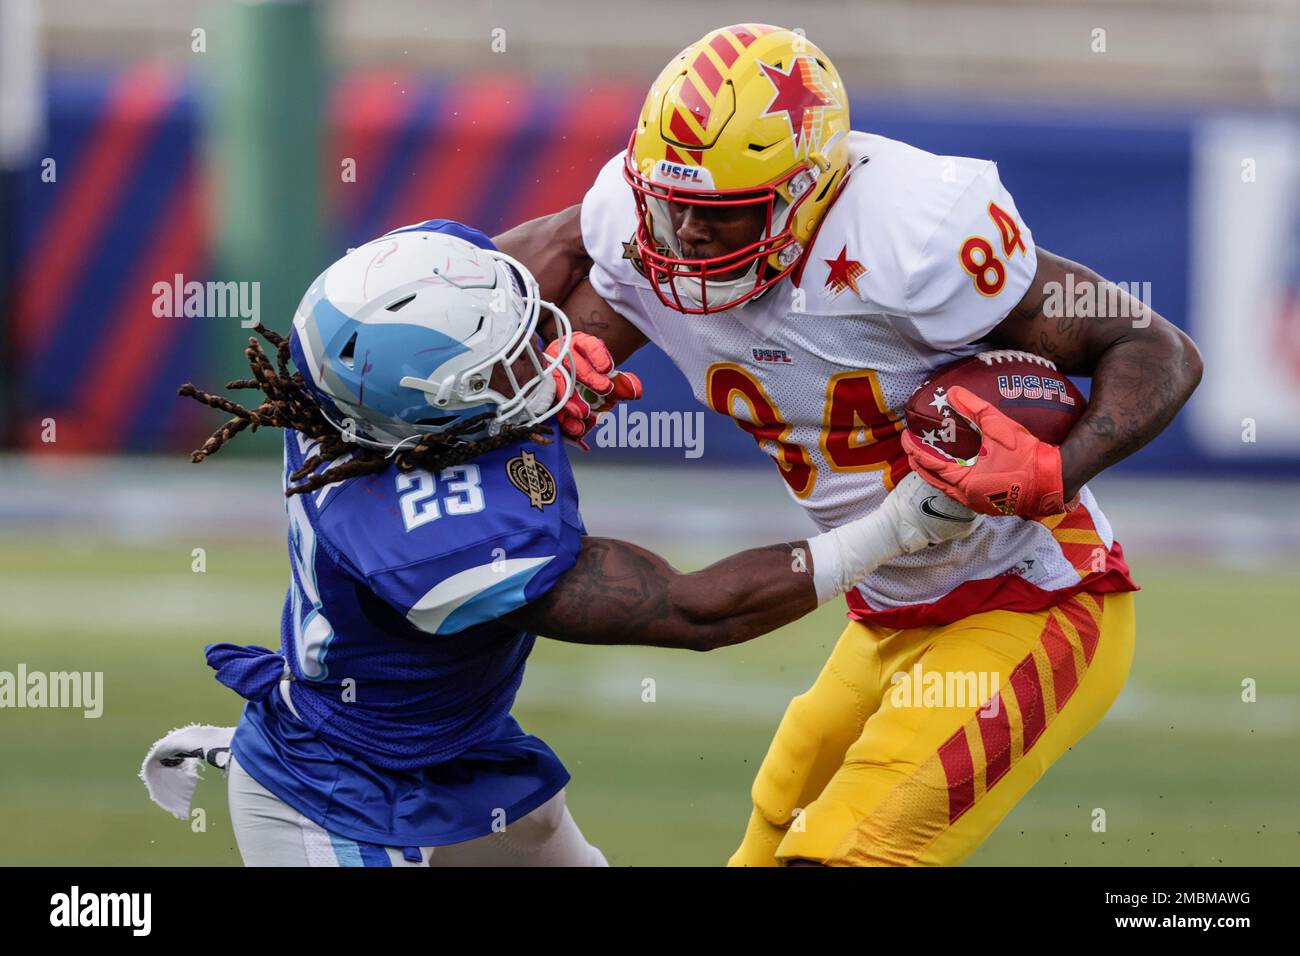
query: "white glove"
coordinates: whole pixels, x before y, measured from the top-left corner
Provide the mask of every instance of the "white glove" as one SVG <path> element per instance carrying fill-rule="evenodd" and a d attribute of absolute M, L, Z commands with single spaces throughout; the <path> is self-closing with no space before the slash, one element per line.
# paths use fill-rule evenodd
<path fill-rule="evenodd" d="M 881 507 L 869 515 L 809 539 L 814 581 L 819 604 L 843 593 L 863 580 L 879 566 L 902 555 L 914 553 L 930 545 L 966 537 L 978 527 L 984 516 L 958 503 L 932 487 L 914 472 L 908 474 L 890 493 Z"/>
<path fill-rule="evenodd" d="M 153 744 L 145 758 L 139 776 L 145 784 L 153 801 L 179 819 L 189 820 L 190 806 L 199 778 L 199 769 L 204 762 L 226 771 L 230 757 L 230 743 L 236 728 L 191 724 L 173 731 Z"/>
<path fill-rule="evenodd" d="M 966 507 L 930 485 L 915 472 L 910 472 L 888 495 L 881 509 L 891 515 L 902 553 L 911 554 L 931 545 L 967 537 L 980 525 L 984 516 Z"/>

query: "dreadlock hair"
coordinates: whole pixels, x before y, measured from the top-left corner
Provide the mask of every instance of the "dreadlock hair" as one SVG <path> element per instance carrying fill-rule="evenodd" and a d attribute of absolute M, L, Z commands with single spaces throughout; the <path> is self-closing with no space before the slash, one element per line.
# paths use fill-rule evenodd
<path fill-rule="evenodd" d="M 328 420 L 315 399 L 306 388 L 302 373 L 289 371 L 290 352 L 289 339 L 257 323 L 252 329 L 277 350 L 274 367 L 257 338 L 252 336 L 245 351 L 253 378 L 231 380 L 225 389 L 258 389 L 265 395 L 261 404 L 251 410 L 223 396 L 198 390 L 191 382 L 180 387 L 178 394 L 233 415 L 190 455 L 193 463 L 200 463 L 245 429 L 254 431 L 263 426 L 296 430 L 319 442 L 318 450 L 291 474 L 285 497 L 311 492 L 333 482 L 386 470 L 391 459 L 403 472 L 419 467 L 430 471 L 462 463 L 490 451 L 525 440 L 548 444 L 550 439 L 530 426 L 508 426 L 495 435 L 480 440 L 466 440 L 463 436 L 481 426 L 489 414 L 474 417 L 442 433 L 423 435 L 417 443 L 387 452 L 353 443 Z M 352 457 L 314 475 L 320 464 L 348 456 Z"/>

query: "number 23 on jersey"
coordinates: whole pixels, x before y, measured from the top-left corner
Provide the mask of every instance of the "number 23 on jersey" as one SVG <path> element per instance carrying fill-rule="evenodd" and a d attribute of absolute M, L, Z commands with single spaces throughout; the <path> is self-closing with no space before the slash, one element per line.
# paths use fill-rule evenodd
<path fill-rule="evenodd" d="M 460 464 L 443 468 L 440 477 L 447 495 L 438 498 L 439 483 L 431 472 L 420 469 L 396 473 L 396 483 L 403 522 L 407 532 L 442 517 L 443 513 L 452 516 L 472 514 L 482 511 L 485 505 L 480 469 L 477 464 Z"/>

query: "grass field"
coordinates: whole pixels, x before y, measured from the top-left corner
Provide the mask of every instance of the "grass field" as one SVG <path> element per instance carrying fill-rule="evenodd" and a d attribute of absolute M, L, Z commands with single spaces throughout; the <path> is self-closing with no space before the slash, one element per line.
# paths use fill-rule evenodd
<path fill-rule="evenodd" d="M 105 707 L 98 720 L 62 710 L 0 710 L 0 864 L 238 864 L 219 774 L 204 779 L 195 801 L 208 813 L 206 833 L 169 817 L 151 803 L 136 775 L 147 746 L 171 728 L 188 722 L 234 724 L 240 700 L 215 681 L 203 661 L 202 645 L 218 640 L 275 645 L 287 566 L 280 546 L 212 544 L 203 575 L 191 572 L 190 545 L 103 545 L 8 537 L 0 540 L 0 669 L 104 671 Z M 1104 723 L 1062 759 L 970 861 L 977 864 L 1108 865 L 1294 864 L 1300 857 L 1300 664 L 1294 612 L 1296 567 L 1240 572 L 1139 564 L 1139 644 L 1129 687 Z M 522 724 L 551 743 L 574 773 L 568 800 L 582 828 L 615 865 L 722 864 L 742 834 L 750 780 L 789 697 L 809 685 L 842 627 L 842 612 L 834 605 L 765 639 L 711 654 L 575 647 L 539 641 L 516 712 Z M 1242 679 L 1258 681 L 1258 702 L 1241 702 Z M 1108 813 L 1107 833 L 1091 832 L 1092 809 Z M 657 701 L 641 702 L 642 679 L 656 680 Z"/>

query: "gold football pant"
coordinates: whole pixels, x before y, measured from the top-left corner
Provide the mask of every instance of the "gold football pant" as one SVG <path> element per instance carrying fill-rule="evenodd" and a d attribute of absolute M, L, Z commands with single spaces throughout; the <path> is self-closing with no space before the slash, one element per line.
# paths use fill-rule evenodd
<path fill-rule="evenodd" d="M 1081 593 L 1052 609 L 1036 613 L 988 611 L 948 625 L 897 630 L 850 622 L 812 688 L 790 703 L 751 790 L 754 807 L 744 840 L 729 862 L 734 866 L 774 866 L 802 859 L 843 866 L 954 865 L 978 847 L 1051 764 L 1098 723 L 1119 694 L 1131 665 L 1135 633 L 1133 596 L 1130 592 L 1104 595 Z"/>

